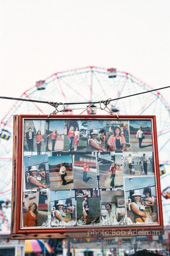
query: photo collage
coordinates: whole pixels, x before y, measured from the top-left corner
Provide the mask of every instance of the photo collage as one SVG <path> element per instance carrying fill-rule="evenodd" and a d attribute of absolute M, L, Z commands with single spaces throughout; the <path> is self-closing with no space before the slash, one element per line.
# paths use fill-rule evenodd
<path fill-rule="evenodd" d="M 122 120 L 102 119 L 96 120 L 80 119 L 24 119 L 23 138 L 23 165 L 22 178 L 23 182 L 22 189 L 22 227 L 25 228 L 41 227 L 45 228 L 60 227 L 67 227 L 110 226 L 140 224 L 158 225 L 158 219 L 153 150 L 152 120 Z"/>

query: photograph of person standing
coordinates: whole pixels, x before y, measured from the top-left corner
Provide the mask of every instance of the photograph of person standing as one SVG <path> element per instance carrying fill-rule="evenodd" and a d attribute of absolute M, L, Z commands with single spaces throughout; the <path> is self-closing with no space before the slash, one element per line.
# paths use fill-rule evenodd
<path fill-rule="evenodd" d="M 94 225 L 100 222 L 100 199 L 98 191 L 96 193 L 95 197 L 93 197 L 93 193 L 90 193 L 90 192 L 88 189 L 86 194 L 77 196 L 76 197 L 77 205 L 76 203 L 77 211 L 77 224 L 80 225 L 88 225 L 92 224 Z"/>
<path fill-rule="evenodd" d="M 65 185 L 67 183 L 65 179 L 66 173 L 66 169 L 64 165 L 62 164 L 64 163 L 60 163 L 60 168 L 59 172 L 61 176 L 62 181 L 62 185 Z"/>
<path fill-rule="evenodd" d="M 42 137 L 41 132 L 42 131 L 38 130 L 36 135 L 36 139 L 37 151 L 37 155 L 40 155 L 41 153 L 41 149 Z"/>
<path fill-rule="evenodd" d="M 55 129 L 56 130 L 52 130 L 54 131 L 46 136 L 49 137 L 51 139 L 52 145 L 52 151 L 56 150 L 55 149 L 55 144 L 57 140 L 57 130 Z"/>
<path fill-rule="evenodd" d="M 46 137 L 45 135 L 46 141 L 46 151 L 54 152 L 55 151 L 63 151 L 64 145 L 64 121 L 62 120 L 48 120 L 46 123 Z"/>
<path fill-rule="evenodd" d="M 143 138 L 143 134 L 142 127 L 140 126 L 136 134 L 136 137 L 139 141 L 139 148 L 142 148 L 142 144 L 141 146 Z"/>
<path fill-rule="evenodd" d="M 48 158 L 49 166 L 50 185 L 50 189 L 53 190 L 64 190 L 68 189 L 68 190 L 73 188 L 73 180 L 72 161 L 72 157 L 71 155 L 67 155 L 61 154 L 62 155 L 51 156 Z"/>
<path fill-rule="evenodd" d="M 129 121 L 130 133 L 130 151 L 133 152 L 150 152 L 148 151 L 152 152 L 152 142 L 151 121 L 145 120 L 131 120 Z"/>
<path fill-rule="evenodd" d="M 28 132 L 26 132 L 26 139 L 28 147 L 28 151 L 33 151 L 34 147 L 33 149 L 33 140 L 35 135 L 31 127 L 28 129 Z"/>

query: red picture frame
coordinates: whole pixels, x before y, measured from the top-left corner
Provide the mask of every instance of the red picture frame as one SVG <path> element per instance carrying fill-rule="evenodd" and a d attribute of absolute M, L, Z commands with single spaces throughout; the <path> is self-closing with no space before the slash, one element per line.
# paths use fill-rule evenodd
<path fill-rule="evenodd" d="M 44 115 L 15 115 L 14 120 L 13 147 L 13 173 L 11 239 L 42 238 L 90 237 L 128 236 L 157 234 L 163 230 L 163 217 L 162 210 L 157 136 L 156 123 L 156 116 L 127 116 L 123 115 L 119 116 L 109 115 L 54 115 L 50 116 Z M 38 205 L 39 215 L 44 218 L 44 222 L 37 226 L 25 226 L 26 209 L 28 206 L 28 199 Z M 33 170 L 39 168 L 43 158 L 45 170 L 45 175 L 49 175 L 48 181 L 40 177 L 41 170 L 37 170 L 36 179 L 37 184 L 41 183 L 40 187 L 34 184 L 31 188 L 28 186 L 31 182 Z M 140 197 L 139 204 L 144 205 L 144 210 L 140 206 L 138 210 L 145 212 L 140 218 L 131 210 L 138 204 L 134 200 L 135 196 Z M 143 193 L 146 188 L 150 189 L 149 193 L 150 202 L 154 201 L 154 206 L 148 206 L 148 199 L 145 198 Z M 62 212 L 63 214 L 62 221 L 56 218 L 59 211 L 57 207 L 62 200 Z M 74 139 L 69 139 L 69 130 L 72 125 L 74 129 L 74 137 L 78 136 L 78 142 Z M 137 129 L 142 126 L 144 138 L 141 142 L 137 136 Z M 42 139 L 41 147 L 37 146 L 37 130 L 41 130 Z M 71 212 L 71 206 L 64 208 L 68 198 L 72 198 L 74 211 Z M 64 179 L 60 173 L 61 165 L 65 165 L 67 175 Z M 54 144 L 51 138 L 56 136 L 50 133 L 56 126 L 57 134 Z M 96 138 L 99 147 L 95 151 L 93 141 Z M 112 215 L 107 208 L 110 202 L 112 210 Z M 82 193 L 89 196 L 86 203 Z M 33 144 L 29 144 L 28 135 L 33 140 Z M 123 198 L 125 204 L 124 209 L 121 205 Z M 83 212 L 83 204 L 86 206 L 85 215 Z M 94 136 L 96 131 L 98 131 L 98 138 Z M 66 222 L 66 216 L 71 220 Z M 148 164 L 146 169 L 145 159 Z M 31 125 L 34 134 L 29 127 Z M 121 133 L 119 135 L 117 125 Z M 111 167 L 114 162 L 115 168 Z M 89 172 L 85 173 L 87 169 L 89 168 Z M 150 220 L 147 219 L 150 213 Z M 37 215 L 34 211 L 33 216 Z M 67 180 L 66 185 L 63 182 Z"/>

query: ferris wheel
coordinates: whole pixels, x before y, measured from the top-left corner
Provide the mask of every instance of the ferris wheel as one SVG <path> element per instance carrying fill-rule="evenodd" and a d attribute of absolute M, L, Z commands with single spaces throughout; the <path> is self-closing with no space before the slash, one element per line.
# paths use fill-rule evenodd
<path fill-rule="evenodd" d="M 89 67 L 74 69 L 55 73 L 43 80 L 37 81 L 34 86 L 22 93 L 20 97 L 22 99 L 44 100 L 44 101 L 67 103 L 90 102 L 107 100 L 110 98 L 114 99 L 133 94 L 147 91 L 153 89 L 141 80 L 126 72 L 119 71 L 114 68 L 110 68 L 108 69 L 99 67 L 89 66 Z M 170 162 L 168 155 L 170 150 L 170 109 L 165 99 L 159 91 L 152 92 L 133 97 L 125 98 L 121 100 L 115 100 L 108 105 L 109 109 L 114 108 L 118 109 L 120 114 L 137 115 L 156 115 L 157 119 L 157 126 L 159 150 L 159 159 L 161 164 L 169 164 Z M 10 198 L 12 178 L 12 149 L 13 115 L 20 114 L 49 114 L 55 109 L 49 104 L 43 104 L 34 102 L 16 101 L 1 121 L 0 126 L 0 150 L 1 154 L 0 159 L 0 173 L 1 189 L 0 198 L 3 197 Z M 78 104 L 73 105 L 65 104 L 64 109 L 62 105 L 59 106 L 59 111 L 64 111 L 65 114 L 72 113 L 79 114 L 87 108 L 87 104 L 80 108 Z M 99 108 L 96 114 L 107 114 Z"/>

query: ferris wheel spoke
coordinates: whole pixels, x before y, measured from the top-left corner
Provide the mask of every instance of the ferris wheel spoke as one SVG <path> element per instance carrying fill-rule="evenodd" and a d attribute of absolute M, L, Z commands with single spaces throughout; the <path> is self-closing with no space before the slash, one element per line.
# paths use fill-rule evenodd
<path fill-rule="evenodd" d="M 158 136 L 160 136 L 170 132 L 170 127 L 167 128 L 158 132 Z"/>
<path fill-rule="evenodd" d="M 96 79 L 97 82 L 100 87 L 100 88 L 102 91 L 103 95 L 107 98 L 108 96 L 105 91 L 103 87 L 102 86 L 102 85 L 96 74 L 97 73 L 93 73 L 93 75 Z"/>
<path fill-rule="evenodd" d="M 66 97 L 64 91 L 60 82 L 60 80 L 57 73 L 56 74 L 55 73 L 56 77 L 58 83 L 63 97 L 65 102 L 67 102 Z M 67 109 L 70 110 L 69 106 L 67 104 Z"/>
<path fill-rule="evenodd" d="M 82 95 L 76 90 L 67 83 L 66 81 L 62 80 L 63 84 L 64 84 L 69 88 L 77 95 L 83 100 L 85 101 L 87 98 L 86 98 Z"/>
<path fill-rule="evenodd" d="M 137 111 L 136 114 L 140 114 L 139 115 L 145 112 L 145 109 L 146 111 L 149 107 L 149 105 L 150 107 L 157 98 L 157 95 L 153 95 L 155 96 L 151 99 L 149 99 L 149 101 L 140 108 L 141 109 Z"/>
<path fill-rule="evenodd" d="M 117 92 L 115 99 L 116 98 L 117 98 L 121 96 L 125 87 L 127 80 L 128 73 L 126 73 L 124 77 L 124 80 L 123 80 L 121 85 Z M 114 105 L 116 107 L 118 103 L 118 100 L 117 100 Z M 110 108 L 110 111 L 112 109 L 113 105 L 113 103 Z"/>
<path fill-rule="evenodd" d="M 170 140 L 170 137 L 161 147 L 159 150 L 160 151 L 167 145 Z"/>
<path fill-rule="evenodd" d="M 33 102 L 33 103 L 38 110 L 43 114 L 45 114 L 35 102 Z M 26 92 L 23 94 L 29 99 L 31 99 L 31 97 L 28 97 L 30 96 L 26 94 Z"/>

